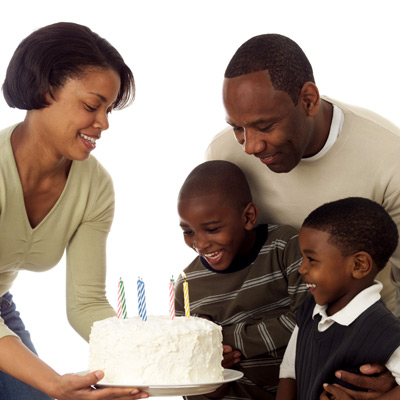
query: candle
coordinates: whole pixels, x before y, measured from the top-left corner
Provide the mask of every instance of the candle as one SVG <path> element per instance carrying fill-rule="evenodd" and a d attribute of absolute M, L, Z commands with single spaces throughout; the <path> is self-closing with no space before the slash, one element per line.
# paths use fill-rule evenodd
<path fill-rule="evenodd" d="M 173 276 L 170 280 L 169 287 L 169 304 L 170 318 L 172 321 L 175 317 L 175 300 L 174 287 L 174 283 Z"/>
<path fill-rule="evenodd" d="M 190 308 L 189 297 L 189 293 L 188 284 L 186 280 L 186 276 L 185 273 L 182 273 L 181 275 L 184 280 L 185 280 L 183 284 L 184 297 L 184 301 L 185 315 L 188 319 L 190 316 Z"/>
<path fill-rule="evenodd" d="M 138 300 L 138 308 L 139 316 L 142 320 L 143 321 L 147 321 L 146 307 L 145 292 L 145 288 L 143 280 L 139 277 L 137 282 Z"/>
<path fill-rule="evenodd" d="M 126 319 L 127 317 L 126 303 L 125 296 L 124 285 L 121 277 L 120 280 L 118 284 L 118 303 L 117 316 L 120 320 L 122 318 Z"/>

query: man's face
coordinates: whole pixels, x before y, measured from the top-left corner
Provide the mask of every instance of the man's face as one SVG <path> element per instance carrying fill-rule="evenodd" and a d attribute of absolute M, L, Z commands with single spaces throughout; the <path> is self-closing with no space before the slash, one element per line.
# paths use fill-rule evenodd
<path fill-rule="evenodd" d="M 307 114 L 301 100 L 296 107 L 286 92 L 274 90 L 267 71 L 258 72 L 224 80 L 223 91 L 223 99 L 227 117 L 227 121 L 233 128 L 237 141 L 242 145 L 243 149 L 247 154 L 256 156 L 263 163 L 274 172 L 278 173 L 291 171 L 300 161 L 302 157 L 311 156 L 313 141 L 311 118 Z"/>

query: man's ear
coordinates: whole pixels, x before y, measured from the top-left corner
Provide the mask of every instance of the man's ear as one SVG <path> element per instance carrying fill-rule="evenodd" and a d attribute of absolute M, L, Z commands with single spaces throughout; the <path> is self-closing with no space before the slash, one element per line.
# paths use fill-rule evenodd
<path fill-rule="evenodd" d="M 369 253 L 362 251 L 358 252 L 353 255 L 353 262 L 354 260 L 352 274 L 355 279 L 361 279 L 370 274 L 372 270 L 374 267 L 374 263 Z"/>
<path fill-rule="evenodd" d="M 256 205 L 252 202 L 249 202 L 245 208 L 242 213 L 242 217 L 244 222 L 244 226 L 246 230 L 250 230 L 249 231 L 253 229 L 256 223 L 258 212 Z"/>
<path fill-rule="evenodd" d="M 320 98 L 319 91 L 316 85 L 312 82 L 305 82 L 300 92 L 299 98 L 299 102 L 303 107 L 308 116 L 313 116 L 317 114 L 319 109 L 320 103 Z"/>

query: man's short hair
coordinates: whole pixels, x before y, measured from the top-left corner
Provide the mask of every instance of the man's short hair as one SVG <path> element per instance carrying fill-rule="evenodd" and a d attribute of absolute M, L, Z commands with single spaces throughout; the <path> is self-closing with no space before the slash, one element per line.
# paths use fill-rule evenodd
<path fill-rule="evenodd" d="M 264 34 L 253 37 L 240 46 L 229 63 L 225 73 L 225 78 L 234 78 L 240 76 L 265 70 L 269 73 L 270 79 L 274 89 L 286 92 L 290 97 L 295 105 L 297 105 L 300 92 L 303 86 L 307 82 L 315 82 L 311 65 L 305 54 L 299 46 L 292 40 L 282 35 L 276 34 Z"/>

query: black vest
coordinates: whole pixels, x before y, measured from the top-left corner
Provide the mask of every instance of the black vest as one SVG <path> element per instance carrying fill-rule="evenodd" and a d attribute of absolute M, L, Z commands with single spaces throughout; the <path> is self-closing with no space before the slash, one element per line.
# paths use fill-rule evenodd
<path fill-rule="evenodd" d="M 351 387 L 346 383 L 337 379 L 334 374 L 339 369 L 360 374 L 359 367 L 367 363 L 373 363 L 385 364 L 396 349 L 400 344 L 400 322 L 385 306 L 380 299 L 365 311 L 349 326 L 345 326 L 335 323 L 322 333 L 318 331 L 317 326 L 322 316 L 317 315 L 312 319 L 315 302 L 313 297 L 309 296 L 297 312 L 296 318 L 299 329 L 296 348 L 296 361 L 295 366 L 297 386 L 297 400 L 318 400 L 323 390 L 323 383 L 339 383 L 343 386 Z M 351 389 L 360 390 L 356 388 Z"/>

